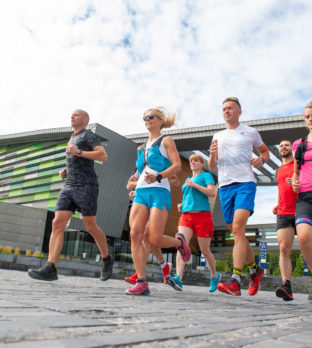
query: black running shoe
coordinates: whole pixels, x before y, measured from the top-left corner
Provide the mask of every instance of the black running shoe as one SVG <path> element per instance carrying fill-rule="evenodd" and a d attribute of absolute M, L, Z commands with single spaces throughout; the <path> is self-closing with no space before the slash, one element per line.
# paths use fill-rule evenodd
<path fill-rule="evenodd" d="M 99 278 L 103 281 L 105 281 L 112 277 L 112 267 L 113 269 L 114 258 L 110 255 L 108 256 L 110 256 L 107 260 L 103 260 L 103 263 L 101 273 L 101 278 Z"/>
<path fill-rule="evenodd" d="M 284 282 L 281 287 L 277 288 L 275 292 L 276 294 L 276 296 L 281 298 L 285 301 L 292 301 L 294 299 L 292 293 L 291 287 L 289 286 Z"/>
<path fill-rule="evenodd" d="M 58 278 L 57 274 L 57 270 L 54 264 L 49 262 L 39 269 L 29 269 L 28 271 L 28 275 L 32 278 L 40 280 L 50 281 L 57 280 Z"/>

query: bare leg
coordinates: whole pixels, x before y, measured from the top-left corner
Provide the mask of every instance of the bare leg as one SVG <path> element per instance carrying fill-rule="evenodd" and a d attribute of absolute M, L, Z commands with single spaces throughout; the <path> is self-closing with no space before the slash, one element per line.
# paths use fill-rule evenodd
<path fill-rule="evenodd" d="M 294 237 L 295 233 L 295 229 L 292 227 L 287 227 L 289 228 L 279 229 L 277 232 L 277 237 L 280 249 L 280 254 L 279 263 L 282 279 L 283 281 L 291 279 L 292 267 L 290 256 L 291 251 Z"/>
<path fill-rule="evenodd" d="M 298 240 L 302 254 L 311 271 L 312 271 L 312 226 L 308 224 L 304 223 L 301 223 L 296 226 Z"/>
<path fill-rule="evenodd" d="M 234 213 L 234 217 L 232 225 L 232 231 L 234 239 L 233 258 L 233 264 L 235 268 L 243 269 L 245 261 L 248 265 L 254 261 L 254 256 L 253 251 L 245 235 L 247 221 L 250 215 L 250 211 L 246 209 L 237 209 Z"/>
<path fill-rule="evenodd" d="M 55 218 L 53 219 L 52 226 L 52 232 L 50 237 L 49 246 L 49 251 L 48 262 L 50 262 L 56 265 L 58 261 L 59 256 L 63 246 L 64 238 L 64 230 L 67 224 L 73 213 L 70 211 L 56 211 L 55 214 Z"/>
<path fill-rule="evenodd" d="M 181 253 L 177 253 L 176 258 L 176 274 L 179 275 L 179 276 L 182 282 L 184 272 L 185 264 L 180 254 Z M 183 234 L 185 237 L 187 244 L 189 244 L 191 239 L 193 235 L 193 231 L 191 228 L 184 226 L 179 226 L 178 228 L 178 232 Z"/>
<path fill-rule="evenodd" d="M 132 257 L 138 278 L 145 279 L 146 253 L 143 243 L 144 233 L 148 218 L 149 214 L 149 209 L 144 205 L 136 203 L 134 202 L 130 212 L 131 244 Z"/>
<path fill-rule="evenodd" d="M 84 216 L 83 219 L 85 226 L 87 232 L 92 235 L 101 253 L 102 258 L 104 258 L 108 256 L 108 250 L 106 237 L 104 232 L 98 227 L 95 216 Z"/>
<path fill-rule="evenodd" d="M 215 278 L 216 276 L 217 278 L 216 267 L 216 262 L 214 257 L 210 250 L 211 238 L 208 238 L 198 237 L 198 241 L 201 251 L 204 255 L 211 273 L 211 277 Z"/>
<path fill-rule="evenodd" d="M 167 209 L 160 210 L 159 208 L 153 207 L 150 211 L 150 217 L 149 230 L 150 242 L 152 247 L 163 248 L 170 248 L 174 247 L 176 248 L 180 247 L 181 243 L 178 239 L 168 236 L 163 235 L 165 227 L 167 221 L 168 213 Z"/>

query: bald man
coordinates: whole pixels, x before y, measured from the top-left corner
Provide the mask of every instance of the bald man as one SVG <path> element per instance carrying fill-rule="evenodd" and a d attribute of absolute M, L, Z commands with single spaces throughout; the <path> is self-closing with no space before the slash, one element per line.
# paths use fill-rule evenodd
<path fill-rule="evenodd" d="M 101 280 L 105 281 L 111 277 L 114 259 L 108 252 L 106 237 L 104 233 L 97 225 L 96 219 L 98 192 L 98 182 L 94 167 L 94 160 L 105 162 L 107 159 L 107 154 L 94 133 L 86 129 L 89 122 L 89 116 L 87 112 L 83 110 L 75 110 L 71 117 L 71 124 L 74 130 L 66 148 L 66 168 L 62 169 L 59 173 L 62 179 L 66 180 L 59 194 L 55 210 L 55 217 L 52 224 L 52 231 L 49 244 L 49 252 L 48 261 L 41 269 L 30 269 L 28 273 L 30 277 L 41 280 L 52 281 L 58 279 L 56 265 L 63 246 L 64 236 L 64 230 L 69 220 L 76 210 L 81 212 L 86 230 L 94 239 L 101 253 L 103 261 L 101 276 Z"/>

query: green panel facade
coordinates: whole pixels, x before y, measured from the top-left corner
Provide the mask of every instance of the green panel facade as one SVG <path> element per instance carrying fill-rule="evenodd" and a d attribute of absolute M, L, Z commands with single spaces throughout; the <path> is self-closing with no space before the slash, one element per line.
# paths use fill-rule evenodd
<path fill-rule="evenodd" d="M 59 190 L 54 187 L 59 187 L 57 183 L 62 181 L 58 173 L 66 164 L 66 156 L 65 149 L 67 142 L 62 139 L 58 141 L 39 142 L 27 144 L 6 146 L 0 148 L 0 184 L 4 189 L 1 194 L 0 202 L 19 204 L 31 204 L 36 207 L 36 202 L 40 202 L 40 207 L 46 206 L 46 209 L 54 211 Z M 53 182 L 53 190 L 50 189 Z"/>

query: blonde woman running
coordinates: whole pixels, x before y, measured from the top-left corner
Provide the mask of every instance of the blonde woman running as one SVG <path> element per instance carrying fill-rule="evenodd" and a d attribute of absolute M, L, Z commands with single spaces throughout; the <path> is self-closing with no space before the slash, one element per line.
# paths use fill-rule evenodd
<path fill-rule="evenodd" d="M 146 127 L 149 133 L 149 137 L 147 142 L 138 148 L 136 167 L 139 175 L 133 203 L 130 214 L 130 230 L 132 255 L 134 264 L 138 278 L 134 286 L 126 290 L 126 294 L 131 295 L 147 295 L 150 293 L 148 283 L 145 277 L 145 270 L 146 262 L 145 251 L 142 242 L 144 238 L 144 230 L 150 216 L 149 229 L 149 236 L 150 242 L 153 247 L 164 248 L 170 248 L 174 247 L 178 249 L 185 262 L 190 259 L 191 253 L 189 246 L 186 244 L 184 236 L 179 234 L 174 238 L 163 235 L 167 219 L 171 206 L 171 202 L 170 187 L 168 178 L 172 176 L 181 170 L 181 163 L 178 151 L 172 138 L 168 136 L 161 136 L 161 128 L 168 128 L 174 125 L 176 116 L 173 114 L 166 115 L 163 108 L 158 107 L 146 110 L 143 118 Z"/>

